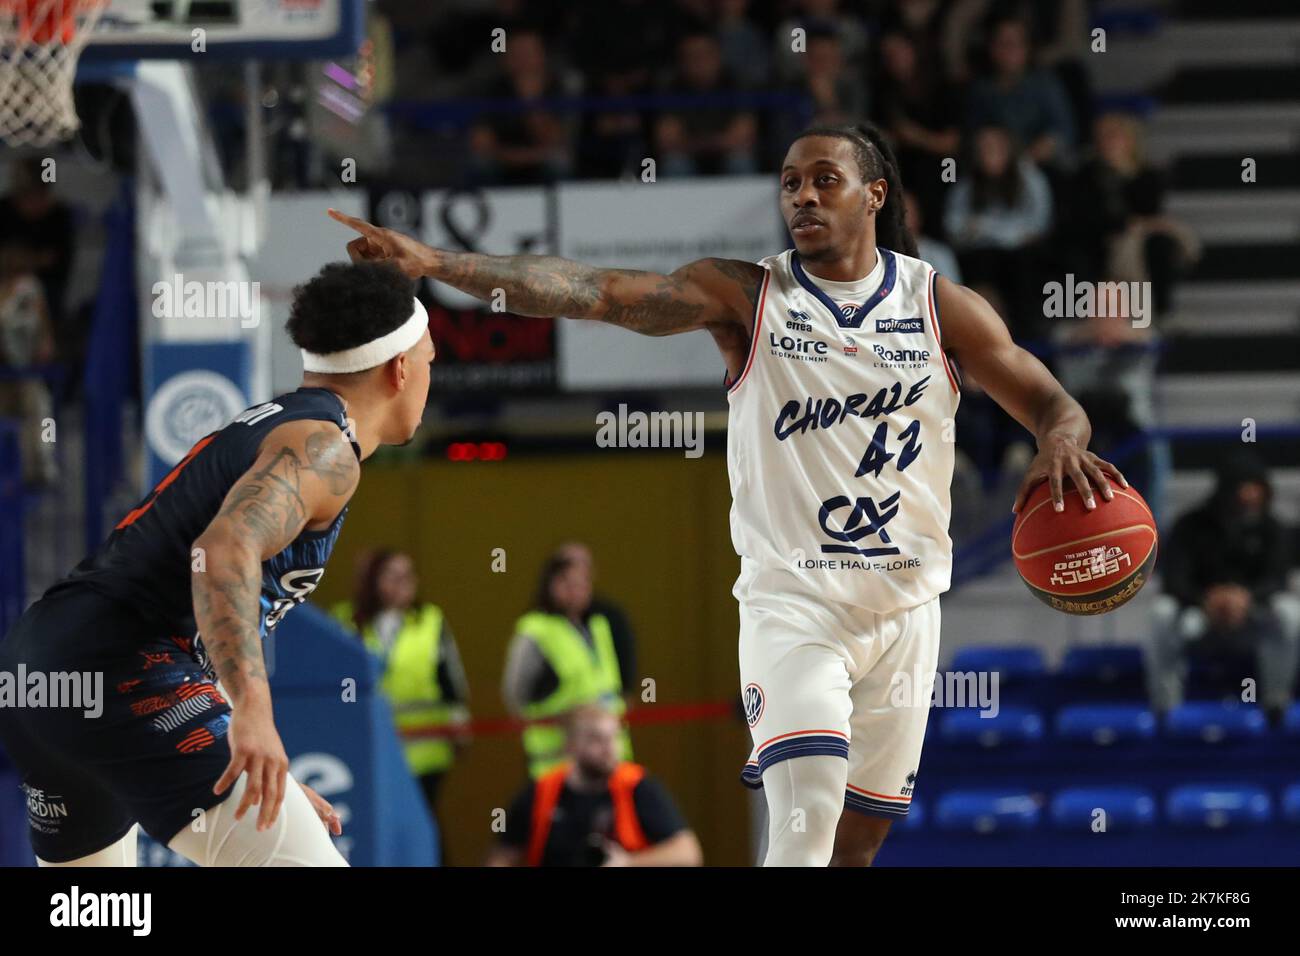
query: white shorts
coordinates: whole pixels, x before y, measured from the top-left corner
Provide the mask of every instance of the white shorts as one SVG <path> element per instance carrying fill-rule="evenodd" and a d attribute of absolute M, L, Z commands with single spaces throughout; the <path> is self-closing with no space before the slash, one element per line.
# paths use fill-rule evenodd
<path fill-rule="evenodd" d="M 913 794 L 930 706 L 930 694 L 938 661 L 940 638 L 939 597 L 911 608 L 880 614 L 860 608 L 788 594 L 762 598 L 751 593 L 740 600 L 740 669 L 743 701 L 755 748 L 742 772 L 743 783 L 756 789 L 762 787 L 762 774 L 769 766 L 797 756 L 826 754 L 846 757 L 848 766 L 845 807 L 868 814 L 901 817 L 907 814 Z"/>

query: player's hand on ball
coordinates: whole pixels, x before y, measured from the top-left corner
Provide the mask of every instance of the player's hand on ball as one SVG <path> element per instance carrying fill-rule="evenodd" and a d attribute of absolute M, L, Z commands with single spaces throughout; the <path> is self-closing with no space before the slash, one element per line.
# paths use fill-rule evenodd
<path fill-rule="evenodd" d="M 1068 477 L 1079 491 L 1088 510 L 1096 508 L 1093 487 L 1100 489 L 1103 498 L 1108 501 L 1114 496 L 1106 476 L 1113 478 L 1123 487 L 1128 488 L 1127 481 L 1115 466 L 1076 444 L 1071 438 L 1058 438 L 1047 442 L 1029 464 L 1016 496 L 1012 511 L 1018 514 L 1033 488 L 1045 477 L 1049 483 L 1054 510 L 1059 513 L 1064 510 L 1064 480 Z"/>
<path fill-rule="evenodd" d="M 257 830 L 262 831 L 270 828 L 277 819 L 284 797 L 289 761 L 285 750 L 268 712 L 264 715 L 257 711 L 241 713 L 232 712 L 229 733 L 231 761 L 214 787 L 214 792 L 220 793 L 232 786 L 242 773 L 247 773 L 246 788 L 234 815 L 239 821 L 251 806 L 259 806 Z"/>
<path fill-rule="evenodd" d="M 342 830 L 341 818 L 332 805 L 306 784 L 298 784 L 307 796 L 313 808 L 329 832 L 336 836 L 341 835 Z"/>
<path fill-rule="evenodd" d="M 626 867 L 630 865 L 631 855 L 619 844 L 609 840 L 604 841 L 605 859 L 601 867 Z"/>
<path fill-rule="evenodd" d="M 360 235 L 349 242 L 346 248 L 352 262 L 387 262 L 395 266 L 410 278 L 419 278 L 427 273 L 427 257 L 430 251 L 429 247 L 397 231 L 381 227 L 331 208 L 327 211 L 333 219 L 357 231 Z"/>

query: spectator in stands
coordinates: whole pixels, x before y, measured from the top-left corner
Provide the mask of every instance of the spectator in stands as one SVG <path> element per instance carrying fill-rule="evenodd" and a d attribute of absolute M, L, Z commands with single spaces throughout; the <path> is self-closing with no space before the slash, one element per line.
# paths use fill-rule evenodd
<path fill-rule="evenodd" d="M 734 106 L 711 104 L 670 109 L 660 115 L 655 127 L 655 144 L 660 157 L 659 172 L 668 176 L 753 173 L 756 169 L 755 148 L 758 128 L 754 113 Z M 725 69 L 717 39 L 708 32 L 694 32 L 679 40 L 676 71 L 665 92 L 672 96 L 714 98 L 738 91 L 738 85 Z"/>
<path fill-rule="evenodd" d="M 927 67 L 921 60 L 915 40 L 902 30 L 896 30 L 883 35 L 880 45 L 880 72 L 876 92 L 879 124 L 892 139 L 903 182 L 916 194 L 925 220 L 942 232 L 943 204 L 948 185 L 942 178 L 944 159 L 956 160 L 961 142 L 961 109 L 957 96 L 938 71 Z"/>
<path fill-rule="evenodd" d="M 599 579 L 592 551 L 588 545 L 579 541 L 570 541 L 562 544 L 556 549 L 556 554 L 584 568 L 593 585 L 593 593 L 584 616 L 601 615 L 609 622 L 610 630 L 623 679 L 625 698 L 635 692 L 634 677 L 636 670 L 636 642 L 634 633 L 623 607 L 594 589 Z"/>
<path fill-rule="evenodd" d="M 55 331 L 56 342 L 65 346 L 73 345 L 65 334 L 65 294 L 75 251 L 75 230 L 72 210 L 55 196 L 48 175 L 53 166 L 47 166 L 39 156 L 14 161 L 9 168 L 9 190 L 0 200 L 0 249 L 8 250 L 10 275 L 32 274 L 39 280 L 43 293 L 46 311 Z M 75 350 L 63 347 L 63 352 L 75 355 Z"/>
<path fill-rule="evenodd" d="M 801 82 L 801 90 L 812 103 L 812 124 L 817 125 L 849 125 L 863 121 L 867 113 L 867 96 L 865 87 L 846 71 L 840 38 L 832 30 L 816 29 L 808 33 L 806 67 Z"/>
<path fill-rule="evenodd" d="M 579 143 L 577 175 L 582 178 L 616 178 L 640 173 L 640 162 L 650 154 L 643 115 L 635 109 L 594 110 L 583 114 Z M 645 76 L 642 71 L 612 70 L 589 76 L 589 92 L 598 97 L 624 97 L 646 93 Z"/>
<path fill-rule="evenodd" d="M 916 239 L 920 259 L 931 264 L 938 273 L 959 284 L 963 284 L 962 275 L 956 254 L 948 244 L 934 237 L 927 231 L 928 221 L 915 193 L 908 187 L 904 193 L 905 209 L 905 218 L 908 229 Z"/>
<path fill-rule="evenodd" d="M 1158 519 L 1168 468 L 1168 446 L 1162 438 L 1142 435 L 1157 426 L 1154 401 L 1159 352 L 1154 330 L 1137 316 L 1126 286 L 1114 281 L 1099 282 L 1092 315 L 1059 321 L 1052 337 L 1058 349 L 1053 359 L 1058 380 L 1083 406 L 1093 427 L 1091 444 L 1113 455 L 1126 448 L 1130 450 L 1117 460 L 1131 484 L 1141 489 Z"/>
<path fill-rule="evenodd" d="M 1161 714 L 1182 703 L 1189 658 L 1219 659 L 1252 656 L 1254 671 L 1232 678 L 1232 693 L 1243 694 L 1242 679 L 1255 678 L 1259 702 L 1276 722 L 1292 700 L 1300 652 L 1300 600 L 1284 589 L 1289 560 L 1286 530 L 1272 512 L 1272 487 L 1266 467 L 1253 453 L 1243 451 L 1227 457 L 1219 467 L 1215 491 L 1202 505 L 1180 518 L 1159 551 L 1165 593 L 1154 608 L 1152 633 L 1147 656 L 1147 679 L 1152 708 Z"/>
<path fill-rule="evenodd" d="M 529 103 L 572 93 L 570 85 L 550 66 L 542 35 L 529 27 L 511 31 L 506 38 L 506 50 L 501 56 L 502 71 L 488 86 L 484 94 L 488 99 L 517 101 L 522 110 L 503 110 L 484 113 L 471 131 L 470 144 L 475 160 L 477 177 L 486 181 L 513 184 L 542 183 L 569 176 L 573 168 L 571 120 L 567 115 Z"/>
<path fill-rule="evenodd" d="M 381 667 L 381 689 L 392 706 L 398 731 L 419 730 L 441 732 L 439 736 L 406 736 L 403 746 L 408 767 L 419 783 L 431 816 L 437 819 L 436 805 L 441 786 L 466 738 L 464 729 L 468 722 L 468 686 L 454 637 L 439 606 L 419 599 L 419 580 L 410 554 L 384 549 L 365 556 L 358 563 L 353 599 L 336 604 L 330 611 L 336 619 L 359 635 Z"/>
<path fill-rule="evenodd" d="M 744 87 L 754 89 L 763 87 L 769 82 L 771 75 L 771 59 L 767 38 L 749 16 L 749 0 L 718 0 L 717 11 L 717 35 L 725 67 Z"/>
<path fill-rule="evenodd" d="M 966 84 L 986 67 L 988 28 L 1009 15 L 1021 16 L 1028 23 L 1039 66 L 1054 71 L 1064 88 L 1074 116 L 1076 130 L 1085 131 L 1090 125 L 1092 97 L 1084 60 L 1090 53 L 1088 0 L 1057 0 L 1053 3 L 1028 3 L 1023 0 L 954 0 L 945 8 L 941 29 L 941 41 L 947 75 L 958 83 Z"/>
<path fill-rule="evenodd" d="M 643 95 L 651 90 L 656 70 L 668 55 L 668 23 L 652 6 L 652 0 L 589 0 L 576 4 L 568 43 L 569 57 L 583 72 L 586 94 L 596 97 L 622 97 Z M 578 175 L 585 178 L 605 178 L 640 174 L 642 159 L 651 155 L 646 117 L 637 108 L 583 112 L 578 157 Z"/>
<path fill-rule="evenodd" d="M 620 759 L 618 717 L 596 705 L 584 705 L 571 712 L 568 718 L 567 761 L 527 784 L 510 806 L 500 843 L 489 853 L 488 866 L 701 866 L 702 849 L 664 787 L 640 766 Z"/>
<path fill-rule="evenodd" d="M 914 53 L 918 70 L 934 80 L 951 81 L 942 59 L 942 39 L 950 0 L 892 0 L 881 12 L 879 34 L 883 46 L 883 38 L 893 35 L 904 37 Z"/>
<path fill-rule="evenodd" d="M 1095 125 L 1095 148 L 1073 179 L 1062 241 L 1073 246 L 1080 268 L 1090 280 L 1107 273 L 1119 281 L 1150 282 L 1156 315 L 1166 315 L 1170 308 L 1175 279 L 1199 258 L 1200 243 L 1189 227 L 1163 212 L 1165 184 L 1163 173 L 1143 161 L 1139 124 L 1134 117 L 1118 113 L 1100 115 Z"/>
<path fill-rule="evenodd" d="M 1039 241 L 1045 236 L 1052 222 L 1052 193 L 1045 175 L 1018 152 L 1012 134 L 1004 127 L 988 126 L 977 130 L 972 138 L 973 156 L 964 164 L 968 172 L 958 178 L 949 195 L 945 218 L 947 237 L 957 250 L 966 284 L 980 291 L 982 286 L 994 288 L 1009 310 L 1005 315 L 1014 332 L 1025 335 L 1037 331 L 1042 312 L 1038 257 Z"/>
<path fill-rule="evenodd" d="M 799 0 L 797 14 L 781 23 L 777 28 L 774 47 L 778 78 L 785 83 L 796 83 L 806 68 L 806 38 L 815 31 L 830 31 L 839 37 L 847 72 L 858 83 L 866 76 L 866 66 L 869 44 L 869 34 L 864 24 L 857 16 L 842 10 L 840 0 Z M 803 42 L 796 44 L 796 29 L 803 31 Z"/>
<path fill-rule="evenodd" d="M 578 705 L 598 702 L 620 715 L 625 711 L 624 691 L 633 680 L 630 642 L 625 628 L 617 637 L 611 621 L 598 605 L 593 607 L 593 565 L 570 550 L 559 549 L 549 558 L 543 568 L 533 609 L 516 622 L 503 674 L 502 696 L 509 711 L 530 721 L 522 736 L 531 775 L 536 778 L 564 760 L 564 728 L 555 721 Z M 624 759 L 631 759 L 631 743 L 625 730 L 620 734 Z"/>
<path fill-rule="evenodd" d="M 1018 17 L 1005 17 L 992 25 L 989 43 L 990 74 L 974 80 L 970 87 L 967 109 L 967 127 L 973 129 L 989 125 L 1005 126 L 1025 147 L 1025 154 L 1038 165 L 1068 165 L 1075 142 L 1075 124 L 1065 91 L 1053 73 L 1032 67 L 1030 41 L 1027 23 Z"/>
<path fill-rule="evenodd" d="M 473 0 L 469 2 L 414 4 L 399 0 L 386 5 L 390 15 L 425 22 L 424 57 L 433 61 L 444 80 L 435 90 L 434 95 L 451 96 L 468 94 L 497 70 L 500 56 L 489 44 L 494 29 L 505 29 L 507 44 L 519 32 L 532 32 L 541 34 L 543 44 L 549 46 L 556 38 L 563 24 L 560 12 L 571 0 Z M 483 42 L 466 42 L 471 38 L 484 38 Z M 429 95 L 429 90 L 422 90 L 421 95 Z"/>
<path fill-rule="evenodd" d="M 48 422 L 52 422 L 53 407 L 49 388 L 33 367 L 52 361 L 54 354 L 54 337 L 41 284 L 27 269 L 32 259 L 13 246 L 0 247 L 0 417 L 16 419 L 20 432 L 20 451 L 24 485 L 34 488 L 50 487 L 59 479 L 54 443 L 48 440 Z"/>

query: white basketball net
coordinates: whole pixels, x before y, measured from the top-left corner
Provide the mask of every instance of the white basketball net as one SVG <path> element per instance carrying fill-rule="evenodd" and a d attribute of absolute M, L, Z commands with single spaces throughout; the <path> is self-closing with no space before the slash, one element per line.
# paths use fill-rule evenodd
<path fill-rule="evenodd" d="M 74 105 L 72 85 L 79 56 L 109 0 L 0 0 L 0 139 L 11 146 L 42 146 L 67 138 L 80 126 Z"/>

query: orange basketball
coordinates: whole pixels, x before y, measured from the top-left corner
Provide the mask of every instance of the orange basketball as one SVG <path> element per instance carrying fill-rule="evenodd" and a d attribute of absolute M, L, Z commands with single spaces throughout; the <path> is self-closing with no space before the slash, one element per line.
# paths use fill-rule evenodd
<path fill-rule="evenodd" d="M 1094 489 L 1096 509 L 1086 510 L 1081 496 L 1067 478 L 1063 496 L 1065 509 L 1059 513 L 1053 509 L 1048 482 L 1044 481 L 1034 489 L 1016 519 L 1012 534 L 1012 553 L 1019 574 L 1032 592 L 1049 606 L 1070 614 L 1087 615 L 1109 612 L 1130 600 L 1149 579 L 1157 554 L 1157 530 L 1150 509 L 1136 489 L 1110 484 L 1115 496 L 1109 503 Z"/>

